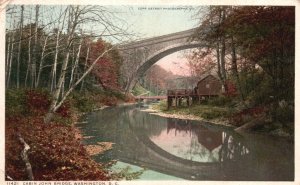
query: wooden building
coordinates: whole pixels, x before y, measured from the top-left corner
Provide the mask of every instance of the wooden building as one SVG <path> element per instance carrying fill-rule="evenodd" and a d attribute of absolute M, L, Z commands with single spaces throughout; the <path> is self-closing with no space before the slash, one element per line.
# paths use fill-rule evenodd
<path fill-rule="evenodd" d="M 216 77 L 213 75 L 209 74 L 203 78 L 198 82 L 196 87 L 194 89 L 199 98 L 202 98 L 218 96 L 222 93 L 222 84 L 220 80 Z"/>
<path fill-rule="evenodd" d="M 208 74 L 199 81 L 198 80 L 197 86 L 193 89 L 178 89 L 168 90 L 167 93 L 167 102 L 168 110 L 175 102 L 175 107 L 183 105 L 182 104 L 182 100 L 186 100 L 187 107 L 188 105 L 189 107 L 192 103 L 201 102 L 201 100 L 206 99 L 211 97 L 215 97 L 221 95 L 222 91 L 222 84 L 218 77 L 214 76 L 215 75 Z"/>

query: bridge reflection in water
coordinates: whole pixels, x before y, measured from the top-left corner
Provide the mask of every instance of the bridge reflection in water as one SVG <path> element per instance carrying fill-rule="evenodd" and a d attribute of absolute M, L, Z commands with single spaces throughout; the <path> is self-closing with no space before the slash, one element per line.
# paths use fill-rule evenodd
<path fill-rule="evenodd" d="M 101 141 L 106 141 L 115 143 L 114 148 L 103 155 L 94 156 L 96 161 L 106 161 L 114 159 L 127 163 L 140 166 L 166 174 L 186 179 L 195 180 L 293 180 L 293 152 L 281 152 L 282 146 L 284 146 L 285 150 L 293 151 L 292 145 L 285 141 L 269 139 L 259 136 L 242 136 L 238 135 L 231 130 L 193 121 L 163 118 L 158 116 L 143 112 L 134 107 L 124 107 L 120 108 L 110 108 L 88 115 L 88 124 L 82 125 L 83 134 L 90 136 L 96 136 L 85 140 L 86 144 L 94 144 Z M 276 160 L 270 160 L 270 155 L 276 155 Z"/>

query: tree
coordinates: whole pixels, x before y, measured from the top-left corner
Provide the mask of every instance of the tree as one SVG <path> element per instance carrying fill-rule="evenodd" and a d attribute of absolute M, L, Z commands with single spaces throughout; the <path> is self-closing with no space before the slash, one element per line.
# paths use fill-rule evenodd
<path fill-rule="evenodd" d="M 19 26 L 20 24 L 19 29 L 20 31 L 19 36 L 20 34 L 19 39 L 18 51 L 17 66 L 17 88 L 19 88 L 20 84 L 20 64 L 21 50 L 22 48 L 21 47 L 22 41 L 23 37 L 22 39 L 23 29 L 23 24 L 24 8 L 24 4 L 23 6 L 22 4 L 21 9 L 20 21 Z"/>
<path fill-rule="evenodd" d="M 107 7 L 97 6 L 48 6 L 38 5 L 34 7 L 25 5 L 15 5 L 13 9 L 11 4 L 7 10 L 8 17 L 7 22 L 6 59 L 5 63 L 6 69 L 6 87 L 11 87 L 16 86 L 17 88 L 30 86 L 32 88 L 48 88 L 52 95 L 52 101 L 49 110 L 49 114 L 45 117 L 45 122 L 50 122 L 53 114 L 59 108 L 74 89 L 80 84 L 82 90 L 84 87 L 83 79 L 92 72 L 92 76 L 97 77 L 98 82 L 104 82 L 103 85 L 108 89 L 119 89 L 121 59 L 115 48 L 117 44 L 112 45 L 105 40 L 122 42 L 123 39 L 127 39 L 131 35 L 126 33 L 123 20 L 116 16 L 114 12 Z M 101 49 L 97 49 L 91 48 L 100 43 L 102 44 Z M 94 67 L 99 68 L 99 73 L 95 73 Z M 15 52 L 17 57 L 13 57 Z M 113 78 L 108 78 L 110 74 Z M 103 40 L 98 42 L 94 40 Z M 18 47 L 13 46 L 18 45 Z"/>
<path fill-rule="evenodd" d="M 272 79 L 272 83 L 275 99 L 278 100 L 283 97 L 293 97 L 294 77 L 294 63 L 295 41 L 295 35 L 294 31 L 295 25 L 295 11 L 293 7 L 276 7 L 255 6 L 251 7 L 246 7 L 234 8 L 223 28 L 228 32 L 231 32 L 234 36 L 240 55 L 247 60 L 248 63 L 257 64 L 261 66 L 264 72 L 268 74 Z M 278 92 L 278 89 L 284 89 L 284 91 Z M 247 25 L 243 24 L 247 21 Z"/>
<path fill-rule="evenodd" d="M 49 111 L 45 118 L 45 123 L 49 123 L 51 120 L 54 113 L 63 103 L 67 97 L 84 78 L 90 73 L 100 60 L 105 61 L 105 55 L 112 50 L 115 46 L 108 45 L 104 45 L 100 47 L 102 52 L 96 54 L 92 59 L 89 64 L 89 66 L 86 71 L 84 71 L 82 75 L 71 85 L 69 87 L 65 92 L 63 92 L 67 69 L 71 51 L 71 46 L 75 37 L 75 31 L 77 28 L 83 21 L 92 20 L 93 22 L 98 21 L 105 27 L 104 31 L 109 30 L 109 35 L 116 35 L 110 32 L 113 31 L 118 33 L 116 34 L 124 34 L 124 31 L 110 22 L 111 20 L 106 19 L 102 18 L 106 11 L 103 7 L 96 8 L 91 6 L 82 6 L 84 7 L 78 6 L 71 6 L 69 10 L 68 23 L 67 36 L 66 34 L 67 40 L 66 38 L 67 47 L 62 64 L 62 69 L 58 81 L 57 86 L 53 93 L 52 100 Z M 104 32 L 101 34 L 99 35 L 104 35 Z M 102 78 L 103 81 L 103 75 Z"/>
<path fill-rule="evenodd" d="M 205 52 L 201 47 L 198 51 L 199 55 L 198 54 L 197 61 L 199 62 L 207 57 L 207 56 L 211 58 L 213 55 L 216 59 L 215 61 L 217 68 L 217 73 L 226 91 L 227 70 L 226 51 L 228 43 L 227 42 L 227 38 L 222 27 L 226 19 L 230 7 L 224 6 L 211 6 L 205 11 L 207 11 L 204 17 L 201 21 L 200 25 L 191 40 L 199 40 L 204 41 L 209 45 Z M 209 31 L 202 31 L 207 30 Z"/>

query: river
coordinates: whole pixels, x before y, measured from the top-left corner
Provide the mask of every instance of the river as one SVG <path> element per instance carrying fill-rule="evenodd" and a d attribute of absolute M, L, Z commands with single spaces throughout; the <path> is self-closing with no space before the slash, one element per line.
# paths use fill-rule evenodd
<path fill-rule="evenodd" d="M 134 170 L 146 169 L 140 177 L 139 180 L 257 180 L 290 181 L 294 180 L 294 143 L 290 140 L 278 137 L 255 134 L 242 134 L 235 133 L 232 129 L 222 126 L 209 124 L 204 122 L 166 118 L 140 111 L 146 106 L 133 105 L 132 106 L 110 107 L 100 111 L 90 113 L 84 118 L 86 122 L 81 123 L 77 125 L 81 130 L 84 136 L 89 136 L 84 139 L 84 144 L 89 145 L 93 145 L 99 142 L 110 142 L 114 143 L 112 150 L 107 151 L 103 154 L 92 156 L 97 162 L 107 162 L 111 160 L 119 160 L 111 169 L 115 170 L 129 166 Z"/>

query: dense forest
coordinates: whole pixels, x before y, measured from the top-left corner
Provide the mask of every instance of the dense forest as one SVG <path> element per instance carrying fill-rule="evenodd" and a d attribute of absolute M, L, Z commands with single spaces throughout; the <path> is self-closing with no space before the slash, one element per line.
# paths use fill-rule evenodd
<path fill-rule="evenodd" d="M 64 180 L 79 179 L 102 180 L 109 179 L 106 172 L 96 162 L 92 161 L 88 154 L 79 141 L 80 135 L 74 125 L 81 113 L 91 111 L 104 105 L 115 105 L 119 102 L 132 101 L 131 97 L 126 97 L 122 91 L 121 67 L 122 60 L 113 42 L 120 42 L 129 35 L 125 30 L 125 24 L 122 20 L 106 7 L 98 6 L 72 6 L 16 5 L 7 5 L 6 10 L 5 80 L 6 94 L 5 112 L 6 120 L 6 170 L 7 178 L 11 180 L 23 180 L 27 179 L 48 180 L 59 179 Z M 89 170 L 93 169 L 91 173 L 85 173 Z M 25 155 L 29 149 L 28 157 Z M 62 177 L 60 173 L 66 173 Z M 20 156 L 23 150 L 24 155 Z"/>
<path fill-rule="evenodd" d="M 197 32 L 193 36 L 192 40 L 201 40 L 209 43 L 208 48 L 201 48 L 194 50 L 188 54 L 189 64 L 192 75 L 196 77 L 204 73 L 214 70 L 217 74 L 225 89 L 224 95 L 237 102 L 245 109 L 254 108 L 271 115 L 272 121 L 280 121 L 286 126 L 293 127 L 294 115 L 294 108 L 295 44 L 295 7 L 280 7 L 252 6 L 237 7 L 227 6 L 213 6 L 205 9 L 206 15 L 201 17 L 201 22 Z M 203 33 L 202 29 L 208 29 Z"/>

